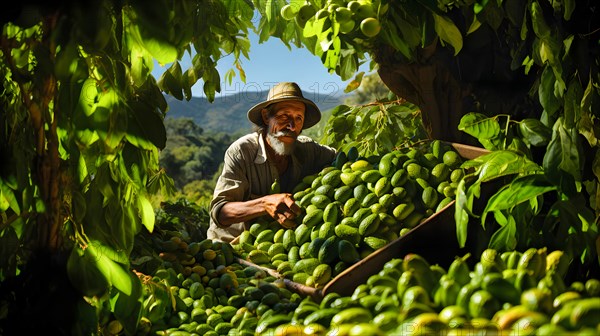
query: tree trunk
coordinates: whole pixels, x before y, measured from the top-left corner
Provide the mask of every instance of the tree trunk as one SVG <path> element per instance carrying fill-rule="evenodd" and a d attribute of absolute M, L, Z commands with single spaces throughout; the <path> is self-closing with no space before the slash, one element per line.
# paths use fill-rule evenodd
<path fill-rule="evenodd" d="M 455 57 L 449 49 L 441 46 L 436 38 L 429 46 L 416 50 L 414 60 L 409 61 L 389 46 L 380 46 L 374 52 L 374 58 L 379 66 L 379 75 L 390 90 L 400 97 L 404 98 L 420 107 L 424 124 L 429 130 L 429 138 L 475 145 L 479 143 L 476 139 L 457 129 L 463 115 L 470 112 L 477 112 L 492 116 L 502 114 L 514 115 L 518 120 L 525 113 L 535 111 L 529 92 L 532 82 L 532 75 L 526 75 L 521 68 L 513 70 L 511 66 L 512 59 L 507 42 L 499 40 L 491 28 L 482 26 L 480 29 L 464 37 L 463 49 Z"/>

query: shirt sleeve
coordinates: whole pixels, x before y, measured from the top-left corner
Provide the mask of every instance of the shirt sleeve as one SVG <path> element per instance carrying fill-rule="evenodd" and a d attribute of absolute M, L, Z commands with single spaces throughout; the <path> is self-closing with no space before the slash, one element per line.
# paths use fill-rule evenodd
<path fill-rule="evenodd" d="M 312 139 L 307 137 L 299 138 L 304 146 L 304 151 L 310 151 L 310 155 L 308 155 L 308 159 L 304 162 L 307 166 L 307 171 L 305 171 L 305 175 L 309 175 L 314 174 L 320 171 L 325 167 L 332 164 L 334 159 L 337 152 L 334 148 L 324 145 L 318 143 Z"/>
<path fill-rule="evenodd" d="M 224 163 L 222 172 L 217 181 L 214 191 L 213 198 L 210 205 L 210 213 L 212 221 L 219 227 L 218 215 L 223 205 L 228 202 L 235 201 L 243 201 L 249 193 L 250 186 L 245 173 L 246 166 L 241 157 L 241 151 L 231 148 L 226 151 L 224 158 Z"/>

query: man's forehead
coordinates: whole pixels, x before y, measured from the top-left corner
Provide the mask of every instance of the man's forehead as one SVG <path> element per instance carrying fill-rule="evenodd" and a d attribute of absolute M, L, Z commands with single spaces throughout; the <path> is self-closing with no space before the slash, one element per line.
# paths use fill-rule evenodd
<path fill-rule="evenodd" d="M 305 106 L 303 102 L 297 101 L 285 101 L 281 102 L 275 103 L 273 107 L 275 111 L 278 111 L 284 109 L 293 110 L 297 110 L 303 112 L 305 111 Z"/>

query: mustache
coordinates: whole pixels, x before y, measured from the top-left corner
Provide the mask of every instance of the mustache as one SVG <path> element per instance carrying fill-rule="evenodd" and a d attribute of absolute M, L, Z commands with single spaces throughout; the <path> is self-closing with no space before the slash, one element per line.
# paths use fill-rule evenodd
<path fill-rule="evenodd" d="M 271 134 L 275 137 L 280 137 L 285 136 L 290 137 L 297 138 L 297 134 L 291 131 L 279 131 Z"/>

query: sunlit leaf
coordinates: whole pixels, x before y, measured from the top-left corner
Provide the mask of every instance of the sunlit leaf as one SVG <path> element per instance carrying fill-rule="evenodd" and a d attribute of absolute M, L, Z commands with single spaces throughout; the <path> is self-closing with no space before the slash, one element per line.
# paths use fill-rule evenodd
<path fill-rule="evenodd" d="M 472 112 L 466 114 L 462 117 L 458 127 L 459 131 L 463 131 L 472 136 L 479 139 L 490 139 L 496 137 L 500 132 L 500 126 L 498 122 L 495 118 L 490 118 L 484 115 L 479 113 Z"/>
<path fill-rule="evenodd" d="M 548 192 L 556 190 L 557 186 L 549 182 L 544 174 L 533 174 L 517 178 L 511 182 L 508 186 L 492 196 L 487 203 L 487 205 L 482 214 L 482 221 L 487 212 L 510 209 L 521 203 L 537 197 Z"/>
<path fill-rule="evenodd" d="M 88 249 L 83 250 L 78 246 L 74 246 L 69 256 L 67 263 L 67 274 L 72 285 L 87 296 L 100 296 L 108 291 L 109 284 L 106 277 L 99 269 L 95 258 Z"/>
<path fill-rule="evenodd" d="M 20 206 L 18 201 L 13 190 L 8 186 L 7 181 L 0 178 L 0 211 L 4 212 L 9 208 L 13 210 L 18 216 L 21 212 Z"/>
<path fill-rule="evenodd" d="M 323 26 L 323 21 L 325 20 L 320 20 L 317 22 L 316 18 L 312 16 L 306 23 L 303 29 L 303 36 L 308 38 L 309 37 L 315 36 L 319 33 L 320 33 Z"/>
<path fill-rule="evenodd" d="M 86 252 L 90 253 L 91 258 L 95 261 L 95 265 L 108 281 L 119 290 L 127 295 L 131 295 L 133 283 L 129 273 L 128 267 L 114 261 L 108 257 L 105 250 L 99 250 L 93 245 L 88 245 Z"/>
<path fill-rule="evenodd" d="M 92 246 L 96 252 L 102 254 L 113 261 L 120 263 L 124 265 L 129 265 L 129 259 L 128 255 L 125 251 L 121 250 L 117 250 L 113 247 L 106 244 L 98 240 L 92 240 L 89 242 L 89 246 Z"/>
<path fill-rule="evenodd" d="M 326 60 L 324 64 L 328 69 L 333 70 L 337 67 L 339 59 L 340 53 L 340 42 L 341 44 L 339 37 L 335 37 L 332 41 L 330 48 L 327 52 Z"/>
<path fill-rule="evenodd" d="M 7 198 L 8 197 L 5 197 L 3 192 L 2 189 L 4 188 L 0 188 L 0 212 L 5 212 L 10 206 L 10 204 Z M 1 180 L 0 183 L 2 183 Z"/>
<path fill-rule="evenodd" d="M 501 150 L 485 154 L 471 160 L 465 161 L 462 166 L 463 168 L 470 167 L 475 167 L 479 182 L 485 182 L 504 176 L 515 174 L 529 174 L 538 172 L 542 170 L 541 167 L 534 162 L 523 156 L 515 152 L 507 150 Z"/>
<path fill-rule="evenodd" d="M 509 219 L 507 217 L 502 211 L 495 211 L 494 213 L 493 211 L 494 220 L 501 226 L 503 226 L 507 224 Z"/>
<path fill-rule="evenodd" d="M 149 200 L 142 194 L 138 194 L 138 206 L 140 213 L 142 222 L 149 232 L 153 232 L 155 221 L 155 217 L 154 210 Z"/>
<path fill-rule="evenodd" d="M 451 45 L 454 49 L 454 55 L 457 55 L 463 47 L 463 39 L 461 33 L 456 26 L 453 21 L 444 16 L 438 15 L 433 12 L 433 16 L 435 24 L 435 30 L 438 34 L 441 40 Z"/>
<path fill-rule="evenodd" d="M 473 19 L 473 20 L 466 33 L 466 35 L 468 35 L 478 30 L 481 25 L 481 22 L 477 19 L 476 15 Z"/>
<path fill-rule="evenodd" d="M 173 95 L 176 99 L 181 100 L 183 99 L 182 91 L 182 87 L 180 81 L 175 78 L 172 72 L 168 71 L 164 71 L 158 81 L 158 84 L 161 89 L 167 93 Z"/>

